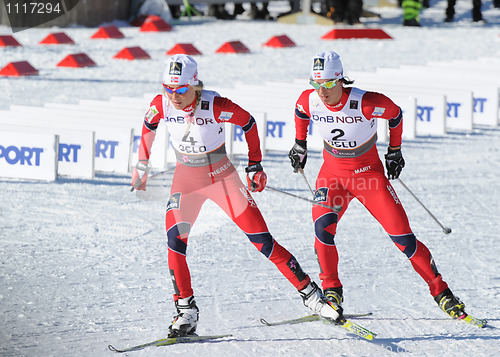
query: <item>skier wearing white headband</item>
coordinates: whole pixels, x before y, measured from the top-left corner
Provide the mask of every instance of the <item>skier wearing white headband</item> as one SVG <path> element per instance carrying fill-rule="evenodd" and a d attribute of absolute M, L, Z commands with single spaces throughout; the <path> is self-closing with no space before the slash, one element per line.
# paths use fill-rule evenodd
<path fill-rule="evenodd" d="M 199 310 L 195 301 L 186 255 L 189 234 L 204 202 L 209 199 L 215 202 L 236 224 L 261 253 L 271 261 L 299 292 L 306 306 L 334 323 L 342 318 L 342 311 L 328 301 L 317 286 L 302 269 L 292 254 L 278 243 L 269 232 L 261 213 L 249 191 L 260 192 L 265 188 L 267 179 L 261 164 L 262 156 L 256 122 L 252 116 L 238 105 L 214 92 L 203 89 L 203 84 L 198 78 L 196 60 L 186 55 L 175 55 L 167 62 L 163 76 L 163 95 L 157 95 L 152 101 L 144 119 L 138 162 L 133 172 L 132 185 L 136 190 L 146 190 L 150 155 L 158 124 L 162 120 L 166 123 L 177 160 L 175 172 L 171 187 L 171 195 L 167 204 L 166 225 L 168 244 L 168 264 L 174 287 L 174 299 L 177 312 L 169 328 L 169 337 L 193 335 L 197 327 Z M 225 122 L 235 124 L 243 129 L 248 146 L 247 189 L 240 179 L 237 171 L 227 156 L 225 148 Z"/>
<path fill-rule="evenodd" d="M 400 108 L 385 95 L 348 86 L 354 82 L 344 78 L 342 63 L 338 54 L 333 51 L 325 51 L 311 58 L 310 83 L 313 88 L 303 91 L 296 102 L 295 113 L 296 142 L 288 153 L 294 172 L 303 171 L 307 160 L 307 137 L 309 125 L 312 121 L 323 138 L 323 163 L 316 181 L 315 200 L 331 207 L 338 206 L 342 208 L 338 212 L 321 205 L 314 205 L 312 211 L 315 233 L 315 249 L 321 269 L 320 277 L 325 296 L 340 307 L 343 301 L 343 288 L 338 271 L 339 256 L 335 242 L 335 235 L 337 226 L 353 198 L 357 198 L 381 225 L 395 244 L 408 258 L 416 272 L 423 278 L 439 307 L 453 318 L 464 319 L 468 316 L 464 309 L 464 304 L 453 294 L 437 269 L 429 249 L 413 235 L 405 210 L 388 179 L 398 179 L 405 164 L 401 151 L 403 120 L 403 114 Z M 379 120 L 388 121 L 389 133 L 389 145 L 385 160 L 387 176 L 377 150 L 377 124 Z"/>

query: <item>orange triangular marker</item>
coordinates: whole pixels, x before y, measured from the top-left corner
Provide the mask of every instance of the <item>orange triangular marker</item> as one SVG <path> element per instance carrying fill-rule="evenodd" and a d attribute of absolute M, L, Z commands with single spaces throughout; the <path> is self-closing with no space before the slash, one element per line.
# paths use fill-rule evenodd
<path fill-rule="evenodd" d="M 279 47 L 277 48 L 286 47 L 293 47 L 297 45 L 286 35 L 281 35 L 279 36 L 275 36 L 266 42 L 263 46 L 272 47 Z"/>
<path fill-rule="evenodd" d="M 22 45 L 12 36 L 10 35 L 1 35 L 0 38 L 0 47 L 17 47 Z"/>
<path fill-rule="evenodd" d="M 325 40 L 332 39 L 330 40 L 337 39 L 393 39 L 384 30 L 380 29 L 360 28 L 362 29 L 350 28 L 346 28 L 342 29 L 334 29 L 329 32 L 320 38 Z"/>
<path fill-rule="evenodd" d="M 50 34 L 41 41 L 40 40 L 39 44 L 73 44 L 75 43 L 68 35 L 63 32 L 59 32 L 61 33 L 54 33 Z"/>
<path fill-rule="evenodd" d="M 110 38 L 117 39 L 123 38 L 125 37 L 123 33 L 114 25 L 110 25 L 108 26 L 102 26 L 90 37 L 93 39 L 106 39 Z"/>
<path fill-rule="evenodd" d="M 118 52 L 113 58 L 120 59 L 126 59 L 130 60 L 139 59 L 151 59 L 150 55 L 141 48 L 137 46 L 138 47 L 131 47 L 125 48 Z"/>
<path fill-rule="evenodd" d="M 29 62 L 25 61 L 21 61 L 17 62 L 12 62 L 8 64 L 0 70 L 0 76 L 22 76 L 37 75 L 39 74 L 38 70 L 33 67 Z"/>
<path fill-rule="evenodd" d="M 181 54 L 192 55 L 201 55 L 202 53 L 195 47 L 191 44 L 183 44 L 179 43 L 166 52 L 167 55 Z"/>
<path fill-rule="evenodd" d="M 238 41 L 232 41 L 224 43 L 217 51 L 216 49 L 216 53 L 249 53 L 250 51 L 242 42 Z"/>
<path fill-rule="evenodd" d="M 96 64 L 89 56 L 84 53 L 79 53 L 75 54 L 71 54 L 65 57 L 62 61 L 57 64 L 58 67 L 78 67 L 76 68 L 85 67 L 91 67 L 96 66 Z"/>
<path fill-rule="evenodd" d="M 143 32 L 159 32 L 170 31 L 172 30 L 172 26 L 171 26 L 166 22 L 164 20 L 157 16 L 151 15 L 153 16 L 148 16 L 142 25 L 141 24 L 140 31 Z"/>

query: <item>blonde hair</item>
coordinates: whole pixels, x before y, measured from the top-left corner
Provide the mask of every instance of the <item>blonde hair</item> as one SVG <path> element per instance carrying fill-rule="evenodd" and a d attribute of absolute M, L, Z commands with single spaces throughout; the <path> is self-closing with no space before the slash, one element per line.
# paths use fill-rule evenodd
<path fill-rule="evenodd" d="M 197 108 L 200 102 L 201 98 L 202 91 L 204 86 L 203 82 L 200 80 L 198 80 L 198 84 L 196 85 L 190 85 L 195 91 L 196 98 L 196 102 L 193 108 L 193 113 Z"/>

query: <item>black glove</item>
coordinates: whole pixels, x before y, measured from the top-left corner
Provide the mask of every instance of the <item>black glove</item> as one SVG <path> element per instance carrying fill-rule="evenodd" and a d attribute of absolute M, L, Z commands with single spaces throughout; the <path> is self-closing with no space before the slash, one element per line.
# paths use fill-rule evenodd
<path fill-rule="evenodd" d="M 296 140 L 296 142 L 290 151 L 288 156 L 291 162 L 291 166 L 293 167 L 295 173 L 304 168 L 307 160 L 307 146 L 306 141 L 300 140 Z"/>
<path fill-rule="evenodd" d="M 404 160 L 400 149 L 391 149 L 389 146 L 387 154 L 385 154 L 386 167 L 387 171 L 387 175 L 389 179 L 396 179 L 399 177 L 402 170 L 405 165 L 405 161 Z"/>

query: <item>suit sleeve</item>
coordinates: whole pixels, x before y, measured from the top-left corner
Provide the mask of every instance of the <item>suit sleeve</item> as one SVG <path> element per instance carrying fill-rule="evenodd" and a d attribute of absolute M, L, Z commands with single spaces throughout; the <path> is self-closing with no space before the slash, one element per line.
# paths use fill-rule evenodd
<path fill-rule="evenodd" d="M 294 118 L 296 131 L 295 138 L 298 140 L 305 141 L 307 138 L 309 125 L 310 121 L 309 102 L 309 95 L 314 90 L 306 90 L 300 95 L 296 103 L 295 108 L 295 114 Z"/>
<path fill-rule="evenodd" d="M 244 132 L 248 147 L 248 155 L 249 161 L 256 162 L 260 162 L 262 159 L 262 155 L 260 147 L 260 141 L 256 121 L 251 114 L 227 98 L 221 97 L 214 97 L 214 116 L 218 122 L 228 122 L 240 126 Z"/>
<path fill-rule="evenodd" d="M 375 92 L 366 92 L 362 99 L 362 110 L 365 117 L 369 119 L 375 118 L 380 119 L 384 119 L 389 121 L 389 145 L 393 147 L 397 147 L 401 145 L 402 141 L 403 123 L 403 117 L 401 108 L 394 103 L 393 101 L 383 94 Z"/>
<path fill-rule="evenodd" d="M 150 107 L 145 115 L 143 125 L 139 150 L 138 157 L 139 160 L 149 160 L 151 152 L 151 148 L 156 135 L 156 130 L 163 115 L 163 110 L 162 95 L 157 95 L 150 104 Z"/>

